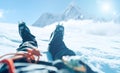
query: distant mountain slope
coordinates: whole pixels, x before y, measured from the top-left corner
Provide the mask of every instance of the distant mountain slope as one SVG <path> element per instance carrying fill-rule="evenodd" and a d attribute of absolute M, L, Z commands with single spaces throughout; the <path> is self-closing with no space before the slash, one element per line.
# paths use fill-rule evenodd
<path fill-rule="evenodd" d="M 39 18 L 33 25 L 33 26 L 37 26 L 41 27 L 52 24 L 52 23 L 57 22 L 58 22 L 71 19 L 82 19 L 82 15 L 79 7 L 73 4 L 70 4 L 65 10 L 62 14 L 58 15 L 57 15 L 50 13 L 46 13 L 42 14 Z"/>
<path fill-rule="evenodd" d="M 63 14 L 62 13 L 63 20 L 76 19 L 81 19 L 82 18 L 82 14 L 80 13 L 83 12 L 79 10 L 81 9 L 77 6 L 73 4 L 72 4 L 68 6 L 65 10 Z"/>
<path fill-rule="evenodd" d="M 55 22 L 61 21 L 61 19 L 62 21 L 61 16 L 52 14 L 53 13 L 45 13 L 43 14 L 42 14 L 38 20 L 33 24 L 33 26 L 37 26 L 41 27 L 51 24 Z"/>

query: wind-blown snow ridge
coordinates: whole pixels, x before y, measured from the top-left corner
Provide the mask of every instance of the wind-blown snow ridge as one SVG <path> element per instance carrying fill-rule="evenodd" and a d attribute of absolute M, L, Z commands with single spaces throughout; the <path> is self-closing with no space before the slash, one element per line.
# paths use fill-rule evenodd
<path fill-rule="evenodd" d="M 93 20 L 71 20 L 67 21 L 63 21 L 61 22 L 65 28 L 65 33 L 64 40 L 66 44 L 71 50 L 75 51 L 78 57 L 83 61 L 88 64 L 91 68 L 100 73 L 120 73 L 120 53 L 120 24 L 116 24 L 112 22 L 106 22 L 102 23 L 98 22 L 94 22 Z M 2 55 L 6 53 L 15 52 L 16 52 L 16 48 L 18 47 L 21 41 L 21 39 L 18 33 L 17 26 L 18 25 L 12 25 L 0 23 L 0 55 Z M 33 34 L 35 35 L 39 45 L 39 49 L 43 55 L 40 60 L 50 61 L 50 57 L 47 52 L 48 48 L 49 41 L 49 37 L 51 33 L 55 28 L 58 23 L 54 23 L 43 28 L 34 27 L 32 26 L 28 26 Z M 48 58 L 47 56 L 48 54 Z"/>

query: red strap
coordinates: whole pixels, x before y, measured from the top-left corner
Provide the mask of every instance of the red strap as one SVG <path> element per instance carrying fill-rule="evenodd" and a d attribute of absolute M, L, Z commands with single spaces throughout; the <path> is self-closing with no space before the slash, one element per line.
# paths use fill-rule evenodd
<path fill-rule="evenodd" d="M 39 53 L 41 52 L 37 49 L 28 49 L 30 48 L 27 49 L 28 51 L 27 59 L 29 63 L 30 62 L 31 64 L 31 60 L 35 60 L 35 57 L 33 56 L 37 56 L 38 58 L 37 57 L 37 61 L 35 61 L 36 64 L 39 60 L 40 56 L 43 56 Z"/>
<path fill-rule="evenodd" d="M 15 73 L 15 69 L 14 64 L 12 59 L 5 59 L 1 61 L 0 62 L 1 63 L 6 63 L 7 64 L 9 69 L 9 73 Z"/>
<path fill-rule="evenodd" d="M 35 57 L 33 56 L 37 56 L 38 58 L 36 62 L 35 62 L 36 64 L 39 60 L 40 56 L 42 56 L 39 51 L 40 50 L 34 49 L 28 49 L 28 53 L 12 53 L 1 56 L 0 57 L 1 58 L 8 55 L 16 55 L 10 59 L 5 59 L 1 61 L 0 62 L 1 63 L 6 63 L 8 65 L 9 69 L 9 73 L 16 73 L 14 72 L 15 70 L 15 69 L 13 61 L 14 60 L 26 57 L 27 61 L 31 63 L 31 60 L 35 60 Z"/>

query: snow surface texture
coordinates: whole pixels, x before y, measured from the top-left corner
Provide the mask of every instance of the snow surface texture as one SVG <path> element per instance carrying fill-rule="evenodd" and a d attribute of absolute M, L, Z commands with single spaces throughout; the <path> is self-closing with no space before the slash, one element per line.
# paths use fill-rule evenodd
<path fill-rule="evenodd" d="M 64 40 L 68 48 L 69 48 L 75 52 L 81 60 L 88 64 L 91 68 L 100 73 L 120 73 L 120 24 L 115 24 L 112 22 L 101 23 L 99 22 L 95 22 L 91 20 L 68 20 L 70 21 L 65 21 L 61 22 L 65 28 L 65 33 Z M 16 47 L 17 49 L 20 43 L 21 43 L 21 39 L 18 33 L 18 25 L 4 23 L 0 23 L 0 55 L 4 55 L 3 54 L 16 52 Z M 55 28 L 58 23 L 54 23 L 43 28 L 38 27 L 28 26 L 33 34 L 35 35 L 39 45 L 39 49 L 41 52 L 43 56 L 39 60 L 50 61 L 50 57 L 47 51 L 48 50 L 49 38 L 51 33 Z"/>

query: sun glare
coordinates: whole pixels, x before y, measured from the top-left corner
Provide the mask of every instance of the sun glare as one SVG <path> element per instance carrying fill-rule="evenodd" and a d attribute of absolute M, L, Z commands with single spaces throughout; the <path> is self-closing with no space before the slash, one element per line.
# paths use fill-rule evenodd
<path fill-rule="evenodd" d="M 101 6 L 101 8 L 102 12 L 107 13 L 111 11 L 111 5 L 108 3 L 103 3 Z"/>

